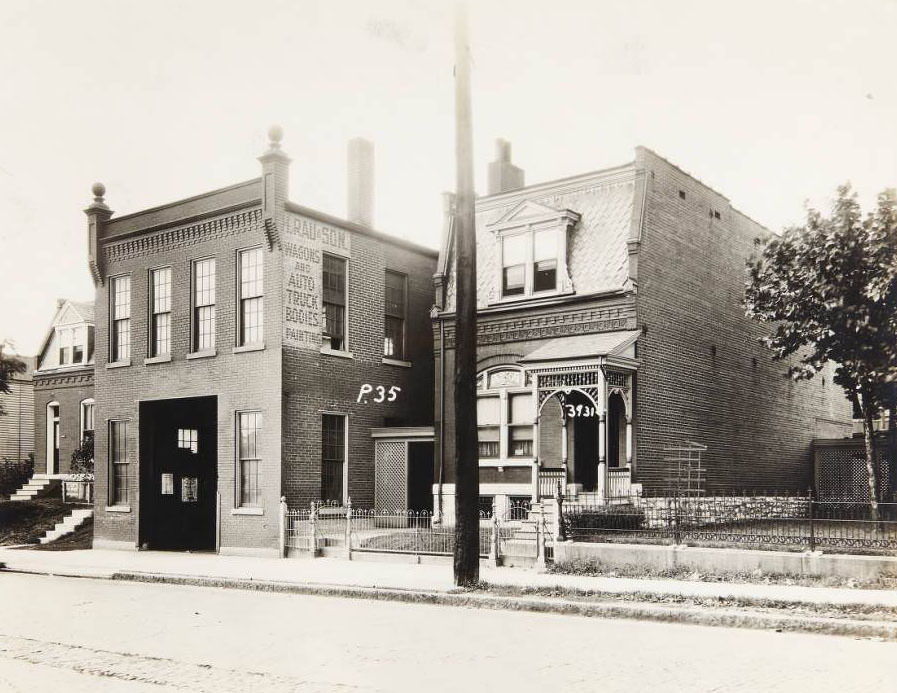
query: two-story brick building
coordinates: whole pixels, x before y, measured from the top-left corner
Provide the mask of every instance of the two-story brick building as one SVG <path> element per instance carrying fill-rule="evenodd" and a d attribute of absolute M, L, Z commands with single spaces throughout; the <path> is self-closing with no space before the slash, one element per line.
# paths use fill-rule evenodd
<path fill-rule="evenodd" d="M 352 220 L 341 220 L 287 200 L 289 159 L 280 148 L 281 130 L 272 127 L 259 178 L 133 214 L 114 217 L 105 202 L 103 185 L 94 185 L 95 201 L 88 207 L 90 268 L 96 288 L 96 484 L 95 547 L 216 550 L 226 553 L 274 554 L 278 550 L 279 500 L 283 494 L 293 508 L 320 499 L 371 507 L 374 499 L 374 428 L 430 425 L 432 408 L 432 347 L 429 317 L 436 252 L 370 228 L 371 149 L 354 142 L 350 179 L 362 188 L 350 190 Z"/>
<path fill-rule="evenodd" d="M 34 392 L 33 412 L 34 428 L 35 474 L 50 477 L 62 477 L 70 473 L 72 455 L 85 439 L 94 437 L 95 424 L 94 369 L 95 332 L 93 303 L 59 299 L 55 314 L 38 353 L 33 374 Z"/>
<path fill-rule="evenodd" d="M 811 480 L 811 443 L 814 436 L 840 435 L 850 430 L 850 409 L 828 370 L 809 382 L 793 383 L 757 340 L 766 328 L 745 318 L 742 302 L 746 260 L 754 250 L 754 240 L 770 232 L 733 207 L 728 199 L 646 148 L 637 147 L 634 160 L 622 166 L 524 187 L 523 172 L 511 163 L 509 144 L 499 141 L 497 160 L 490 165 L 489 194 L 476 200 L 479 397 L 478 406 L 480 487 L 484 509 L 496 500 L 499 510 L 553 492 L 562 479 L 570 493 L 593 493 L 600 499 L 628 494 L 631 490 L 660 491 L 668 486 L 670 470 L 664 460 L 666 447 L 688 440 L 703 445 L 704 489 L 807 489 Z M 453 226 L 449 200 L 436 285 L 436 479 L 442 478 L 443 512 L 453 513 L 453 415 L 454 293 Z M 441 486 L 436 482 L 433 501 L 437 506 Z"/>

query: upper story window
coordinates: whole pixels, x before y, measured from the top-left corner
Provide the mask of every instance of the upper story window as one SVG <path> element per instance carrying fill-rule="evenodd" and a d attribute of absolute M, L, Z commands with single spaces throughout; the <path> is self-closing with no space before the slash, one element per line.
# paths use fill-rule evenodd
<path fill-rule="evenodd" d="M 263 279 L 263 252 L 260 247 L 239 251 L 239 345 L 257 344 L 263 342 L 264 330 L 263 326 L 264 302 Z"/>
<path fill-rule="evenodd" d="M 324 254 L 323 259 L 323 300 L 324 316 L 323 334 L 324 346 L 334 350 L 346 351 L 346 260 L 335 256 Z"/>
<path fill-rule="evenodd" d="M 110 353 L 112 362 L 123 361 L 129 359 L 131 354 L 130 348 L 131 340 L 130 322 L 131 292 L 130 276 L 113 277 L 110 282 L 110 294 L 111 336 Z"/>
<path fill-rule="evenodd" d="M 541 292 L 554 291 L 558 290 L 558 266 L 559 246 L 557 229 L 533 230 L 502 236 L 502 297 L 507 297 L 529 295 Z"/>
<path fill-rule="evenodd" d="M 192 350 L 196 352 L 214 349 L 215 345 L 215 309 L 216 293 L 215 289 L 216 267 L 214 258 L 193 261 L 193 275 Z"/>
<path fill-rule="evenodd" d="M 407 288 L 407 277 L 403 274 L 387 270 L 385 274 L 384 319 L 384 357 L 405 360 L 405 331 Z"/>
<path fill-rule="evenodd" d="M 170 353 L 171 337 L 171 267 L 152 270 L 150 283 L 151 299 L 150 356 L 154 357 Z"/>
<path fill-rule="evenodd" d="M 59 365 L 80 364 L 86 361 L 87 348 L 86 347 L 86 335 L 87 329 L 84 327 L 63 327 L 57 328 L 58 358 Z"/>

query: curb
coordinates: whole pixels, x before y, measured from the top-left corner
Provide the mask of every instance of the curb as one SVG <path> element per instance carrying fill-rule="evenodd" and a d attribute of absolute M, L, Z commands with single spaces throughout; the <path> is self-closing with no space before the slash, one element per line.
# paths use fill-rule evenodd
<path fill-rule="evenodd" d="M 608 618 L 723 627 L 823 634 L 897 641 L 897 622 L 845 619 L 753 612 L 748 609 L 721 609 L 712 611 L 702 607 L 682 607 L 602 601 L 584 602 L 567 599 L 502 596 L 460 590 L 445 592 L 405 589 L 345 586 L 321 584 L 298 584 L 273 581 L 169 575 L 132 572 L 117 572 L 110 577 L 114 580 L 132 582 L 210 587 L 345 598 L 515 611 L 596 618 Z"/>

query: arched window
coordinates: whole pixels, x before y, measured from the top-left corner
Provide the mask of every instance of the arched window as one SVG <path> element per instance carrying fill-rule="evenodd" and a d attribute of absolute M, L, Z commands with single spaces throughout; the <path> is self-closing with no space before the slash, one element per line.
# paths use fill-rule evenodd
<path fill-rule="evenodd" d="M 46 474 L 58 474 L 59 466 L 60 419 L 60 406 L 58 402 L 54 401 L 47 404 L 46 413 Z"/>
<path fill-rule="evenodd" d="M 524 371 L 516 367 L 498 366 L 479 373 L 477 383 L 477 414 L 479 459 L 524 459 L 533 457 L 533 434 L 535 411 L 531 385 Z"/>

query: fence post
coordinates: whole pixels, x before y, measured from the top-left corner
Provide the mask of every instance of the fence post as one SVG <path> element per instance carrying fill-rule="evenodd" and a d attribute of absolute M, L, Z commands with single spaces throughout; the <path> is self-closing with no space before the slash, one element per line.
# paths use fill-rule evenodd
<path fill-rule="evenodd" d="M 314 500 L 311 503 L 311 508 L 309 518 L 310 536 L 310 557 L 314 559 L 317 555 L 317 543 L 316 520 L 317 510 Z"/>
<path fill-rule="evenodd" d="M 813 489 L 809 487 L 808 492 L 808 506 L 809 528 L 809 548 L 810 552 L 814 552 L 816 548 L 815 534 L 814 511 L 813 504 L 814 506 Z"/>
<path fill-rule="evenodd" d="M 673 519 L 674 541 L 676 545 L 681 545 L 680 510 L 679 496 L 677 494 L 673 499 Z"/>
<path fill-rule="evenodd" d="M 351 527 L 352 515 L 352 508 L 351 497 L 347 498 L 346 521 L 345 537 L 346 555 L 346 559 L 351 561 L 351 545 L 352 531 Z"/>
<path fill-rule="evenodd" d="M 544 504 L 543 508 L 539 515 L 536 525 L 537 555 L 537 564 L 539 567 L 544 569 L 546 566 L 546 544 L 545 539 L 546 531 L 544 513 Z"/>
<path fill-rule="evenodd" d="M 498 567 L 500 560 L 499 527 L 499 522 L 497 514 L 494 507 L 493 510 L 491 528 L 490 553 L 489 557 L 491 565 Z"/>
<path fill-rule="evenodd" d="M 287 556 L 286 527 L 287 519 L 287 505 L 285 496 L 281 496 L 279 506 L 279 533 L 281 558 L 286 558 Z"/>

